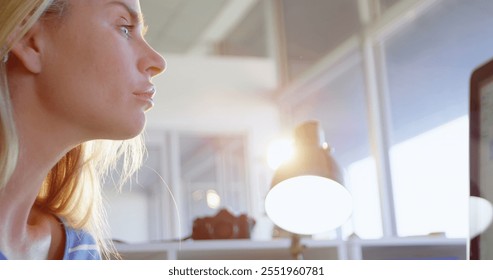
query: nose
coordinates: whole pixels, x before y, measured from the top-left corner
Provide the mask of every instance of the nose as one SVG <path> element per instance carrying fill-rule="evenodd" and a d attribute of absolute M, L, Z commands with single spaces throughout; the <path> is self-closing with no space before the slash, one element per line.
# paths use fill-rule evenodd
<path fill-rule="evenodd" d="M 141 69 L 152 77 L 156 76 L 165 71 L 166 67 L 166 63 L 165 59 L 146 42 L 145 44 L 146 46 L 146 54 L 145 59 L 141 60 L 142 65 Z"/>

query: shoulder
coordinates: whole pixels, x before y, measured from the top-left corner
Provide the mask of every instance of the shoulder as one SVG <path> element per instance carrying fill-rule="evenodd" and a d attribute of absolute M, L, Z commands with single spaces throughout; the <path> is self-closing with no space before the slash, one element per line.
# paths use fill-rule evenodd
<path fill-rule="evenodd" d="M 78 229 L 75 229 L 66 225 L 65 224 L 66 238 L 66 244 L 65 251 L 63 259 L 68 260 L 100 260 L 101 258 L 99 247 L 97 243 L 92 235 L 86 231 Z"/>

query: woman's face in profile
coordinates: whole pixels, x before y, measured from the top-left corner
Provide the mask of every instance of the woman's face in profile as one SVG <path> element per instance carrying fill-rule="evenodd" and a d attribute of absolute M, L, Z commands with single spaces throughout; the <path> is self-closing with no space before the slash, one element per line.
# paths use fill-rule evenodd
<path fill-rule="evenodd" d="M 43 106 L 60 122 L 67 122 L 82 140 L 97 139 L 126 139 L 136 136 L 143 129 L 145 122 L 145 112 L 152 107 L 152 97 L 155 91 L 150 79 L 164 70 L 165 64 L 164 59 L 148 45 L 143 36 L 144 31 L 139 0 L 68 0 L 70 5 L 60 21 L 46 21 L 41 24 L 46 40 L 44 40 L 45 50 L 42 54 L 42 69 L 39 74 L 40 99 Z"/>

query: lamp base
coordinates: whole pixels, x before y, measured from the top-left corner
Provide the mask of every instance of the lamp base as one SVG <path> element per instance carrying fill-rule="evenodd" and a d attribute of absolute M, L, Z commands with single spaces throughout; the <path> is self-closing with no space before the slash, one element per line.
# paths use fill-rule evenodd
<path fill-rule="evenodd" d="M 299 260 L 303 260 L 304 258 L 303 253 L 305 246 L 306 245 L 301 244 L 301 236 L 297 234 L 292 234 L 291 239 L 291 241 L 290 252 L 293 258 L 294 259 Z"/>

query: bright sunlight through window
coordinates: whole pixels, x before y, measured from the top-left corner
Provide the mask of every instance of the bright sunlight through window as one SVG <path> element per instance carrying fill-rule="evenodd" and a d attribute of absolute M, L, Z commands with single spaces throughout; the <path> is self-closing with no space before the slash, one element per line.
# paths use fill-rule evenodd
<path fill-rule="evenodd" d="M 468 236 L 468 208 L 469 184 L 468 131 L 468 117 L 464 116 L 424 133 L 393 146 L 390 150 L 391 166 L 397 231 L 399 236 L 425 235 L 438 232 L 442 233 L 451 238 L 463 238 Z M 356 234 L 362 238 L 382 238 L 382 225 L 375 164 L 372 158 L 366 158 L 351 164 L 348 168 L 348 178 L 350 190 L 354 199 L 353 225 Z"/>

